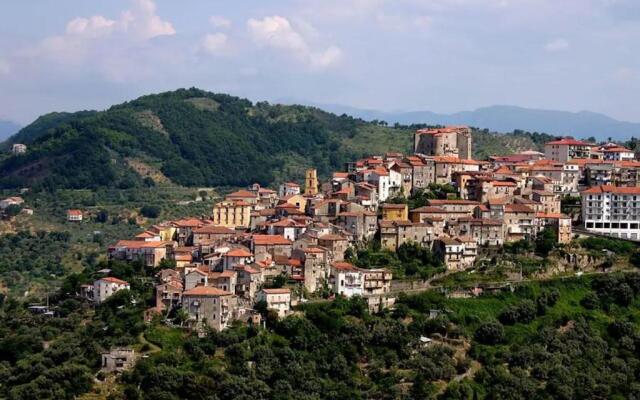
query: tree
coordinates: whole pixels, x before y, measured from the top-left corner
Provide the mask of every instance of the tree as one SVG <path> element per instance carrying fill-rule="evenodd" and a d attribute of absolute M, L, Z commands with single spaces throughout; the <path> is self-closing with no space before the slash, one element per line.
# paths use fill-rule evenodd
<path fill-rule="evenodd" d="M 503 342 L 505 338 L 505 334 L 503 325 L 500 322 L 491 320 L 486 322 L 479 326 L 474 335 L 474 339 L 480 343 L 485 344 L 491 345 L 496 344 Z"/>
<path fill-rule="evenodd" d="M 543 256 L 547 256 L 549 252 L 553 249 L 558 240 L 556 232 L 550 228 L 544 228 L 538 235 L 536 239 L 535 246 L 535 250 L 538 255 Z"/>
<path fill-rule="evenodd" d="M 142 215 L 147 218 L 155 218 L 159 217 L 160 213 L 160 209 L 158 206 L 154 205 L 146 205 L 148 206 L 143 206 L 140 211 L 141 215 Z"/>
<path fill-rule="evenodd" d="M 109 215 L 107 211 L 103 209 L 96 214 L 96 222 L 102 223 L 106 223 L 108 220 Z"/>
<path fill-rule="evenodd" d="M 21 212 L 22 208 L 22 206 L 17 204 L 11 204 L 4 210 L 5 214 L 10 217 L 13 217 L 17 215 Z"/>

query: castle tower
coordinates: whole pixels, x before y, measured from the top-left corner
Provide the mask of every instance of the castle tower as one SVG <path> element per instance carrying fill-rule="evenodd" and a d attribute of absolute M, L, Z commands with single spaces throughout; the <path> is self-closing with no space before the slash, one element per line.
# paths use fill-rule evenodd
<path fill-rule="evenodd" d="M 305 188 L 304 193 L 305 195 L 314 196 L 318 194 L 318 184 L 317 173 L 316 169 L 309 169 L 306 171 L 305 182 Z"/>

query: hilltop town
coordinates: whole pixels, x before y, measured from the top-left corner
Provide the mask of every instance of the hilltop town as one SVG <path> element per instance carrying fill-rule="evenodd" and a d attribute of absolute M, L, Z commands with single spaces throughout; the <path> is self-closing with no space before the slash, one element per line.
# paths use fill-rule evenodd
<path fill-rule="evenodd" d="M 393 305 L 402 287 L 394 284 L 393 270 L 386 268 L 362 268 L 351 263 L 355 252 L 369 245 L 395 252 L 409 245 L 428 250 L 444 275 L 471 268 L 482 254 L 510 243 L 534 240 L 545 233 L 559 246 L 572 242 L 574 224 L 583 232 L 635 240 L 638 236 L 638 224 L 630 219 L 636 195 L 640 195 L 636 183 L 640 165 L 632 151 L 612 143 L 597 145 L 565 137 L 545 144 L 545 152 L 527 151 L 512 155 L 491 157 L 484 161 L 473 160 L 471 130 L 465 126 L 416 130 L 413 155 L 392 152 L 349 162 L 343 171 L 337 171 L 321 182 L 315 169 L 307 169 L 303 185 L 288 181 L 271 190 L 256 184 L 228 194 L 213 206 L 209 218 L 189 218 L 157 223 L 132 238 L 124 238 L 108 247 L 108 259 L 143 262 L 144 266 L 161 270 L 156 276 L 155 306 L 147 310 L 146 319 L 183 311 L 190 327 L 221 330 L 239 320 L 249 323 L 260 323 L 259 309 L 273 310 L 280 317 L 288 316 L 296 305 L 318 298 L 361 296 L 366 299 L 370 312 L 378 312 Z M 114 277 L 106 276 L 82 287 L 82 296 L 99 304 L 119 290 L 129 288 L 129 283 Z M 566 215 L 561 210 L 562 200 L 582 196 L 582 215 Z M 68 220 L 77 221 L 82 218 L 82 210 L 68 210 Z"/>

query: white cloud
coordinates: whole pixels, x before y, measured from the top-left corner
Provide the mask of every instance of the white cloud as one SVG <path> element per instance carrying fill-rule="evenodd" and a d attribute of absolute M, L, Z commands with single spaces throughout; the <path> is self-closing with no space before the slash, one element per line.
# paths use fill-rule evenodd
<path fill-rule="evenodd" d="M 232 24 L 232 22 L 228 19 L 222 16 L 216 15 L 212 15 L 209 19 L 210 24 L 214 27 L 216 28 L 225 29 L 231 28 Z"/>
<path fill-rule="evenodd" d="M 545 50 L 552 52 L 558 52 L 565 51 L 569 49 L 569 43 L 566 39 L 562 38 L 558 38 L 548 42 L 545 46 Z"/>
<path fill-rule="evenodd" d="M 201 47 L 206 53 L 214 55 L 223 53 L 228 51 L 228 38 L 226 34 L 222 33 L 214 33 L 205 35 L 201 43 Z"/>
<path fill-rule="evenodd" d="M 75 18 L 68 23 L 66 27 L 66 33 L 69 35 L 82 35 L 90 37 L 95 37 L 110 34 L 116 23 L 116 21 L 108 19 L 102 16 L 93 16 L 89 18 Z"/>
<path fill-rule="evenodd" d="M 334 65 L 342 58 L 342 50 L 336 46 L 331 46 L 323 50 L 313 50 L 300 32 L 294 28 L 287 18 L 276 15 L 257 20 L 252 18 L 247 21 L 247 26 L 252 39 L 259 45 L 276 49 L 288 52 L 301 61 L 314 68 L 325 68 Z M 308 31 L 312 28 L 309 24 L 304 30 Z"/>
<path fill-rule="evenodd" d="M 159 36 L 170 35 L 174 35 L 176 31 L 172 24 L 167 21 L 163 21 L 156 13 L 156 8 L 155 3 L 151 0 L 133 0 L 133 9 L 123 12 L 119 24 L 124 31 L 133 34 L 142 39 L 148 39 Z"/>

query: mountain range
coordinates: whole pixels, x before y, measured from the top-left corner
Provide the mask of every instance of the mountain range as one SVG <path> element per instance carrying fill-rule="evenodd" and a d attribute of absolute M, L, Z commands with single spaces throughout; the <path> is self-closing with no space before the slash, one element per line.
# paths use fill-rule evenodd
<path fill-rule="evenodd" d="M 243 186 L 256 182 L 265 185 L 276 184 L 285 180 L 302 180 L 306 168 L 315 167 L 322 178 L 342 168 L 345 163 L 365 156 L 393 151 L 411 152 L 416 126 L 399 125 L 393 126 L 332 113 L 308 106 L 271 104 L 264 102 L 253 103 L 246 99 L 191 88 L 144 96 L 102 111 L 84 111 L 72 113 L 50 113 L 42 116 L 0 145 L 0 188 L 32 187 L 53 190 L 64 188 L 82 189 L 108 186 L 126 188 L 143 185 L 174 184 L 185 186 Z M 508 134 L 498 134 L 483 130 L 473 130 L 474 157 L 482 159 L 491 154 L 506 154 L 529 149 L 540 149 L 552 136 L 519 131 Z M 13 155 L 7 151 L 13 142 L 28 144 L 27 154 Z"/>
<path fill-rule="evenodd" d="M 594 137 L 599 140 L 606 140 L 610 138 L 617 140 L 625 140 L 635 136 L 640 136 L 640 123 L 620 121 L 603 114 L 587 111 L 573 112 L 526 108 L 513 106 L 499 105 L 480 108 L 472 111 L 465 111 L 448 114 L 437 113 L 429 111 L 384 111 L 359 108 L 337 104 L 326 104 L 310 102 L 298 99 L 285 98 L 275 101 L 284 104 L 303 104 L 320 108 L 339 115 L 346 114 L 369 121 L 379 120 L 393 124 L 397 123 L 404 124 L 459 125 L 467 125 L 504 133 L 522 130 L 533 132 L 542 132 L 558 136 L 573 136 L 579 138 Z"/>

